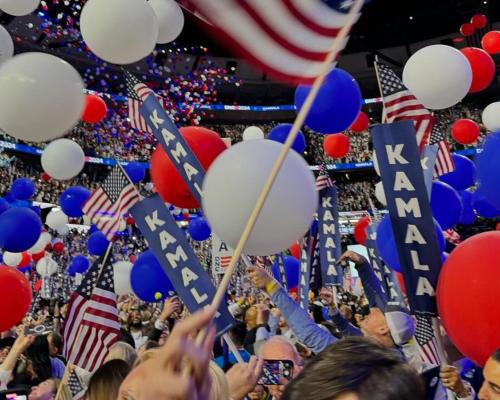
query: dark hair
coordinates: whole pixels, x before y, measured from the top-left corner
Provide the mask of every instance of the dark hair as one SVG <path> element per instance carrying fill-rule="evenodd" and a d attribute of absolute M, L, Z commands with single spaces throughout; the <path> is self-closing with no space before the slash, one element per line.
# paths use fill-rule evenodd
<path fill-rule="evenodd" d="M 353 392 L 362 400 L 412 400 L 425 399 L 423 382 L 417 373 L 408 365 L 403 362 L 400 356 L 396 351 L 383 347 L 370 339 L 362 337 L 347 337 L 327 348 L 312 359 L 295 379 L 286 386 L 282 400 L 295 400 L 307 398 L 312 398 L 316 400 L 331 400 L 344 393 Z"/>
<path fill-rule="evenodd" d="M 86 395 L 87 400 L 115 400 L 118 396 L 120 385 L 131 370 L 128 364 L 122 360 L 115 359 L 107 362 L 96 370 L 90 379 Z"/>
<path fill-rule="evenodd" d="M 52 345 L 59 351 L 62 349 L 62 340 L 63 340 L 61 335 L 55 332 L 52 332 L 50 333 Z"/>
<path fill-rule="evenodd" d="M 234 343 L 238 346 L 243 346 L 245 337 L 247 333 L 247 329 L 245 323 L 241 322 L 242 321 L 237 321 L 234 326 L 230 329 L 230 335 Z"/>
<path fill-rule="evenodd" d="M 38 377 L 32 380 L 32 383 L 40 383 L 51 378 L 52 376 L 52 367 L 49 352 L 49 347 L 47 337 L 46 335 L 35 336 L 34 342 L 30 345 L 26 351 L 26 355 L 28 359 L 32 362 L 33 369 Z"/>
<path fill-rule="evenodd" d="M 160 345 L 157 341 L 151 340 L 147 340 L 144 345 L 144 350 L 147 350 L 155 348 L 159 348 L 160 346 Z"/>
<path fill-rule="evenodd" d="M 500 363 L 500 348 L 496 350 L 491 356 L 492 359 L 497 362 Z"/>

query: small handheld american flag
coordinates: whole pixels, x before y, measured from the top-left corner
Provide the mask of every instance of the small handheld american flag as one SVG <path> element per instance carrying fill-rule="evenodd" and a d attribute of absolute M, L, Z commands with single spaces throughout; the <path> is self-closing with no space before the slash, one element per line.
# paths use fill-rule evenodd
<path fill-rule="evenodd" d="M 121 221 L 130 208 L 140 200 L 140 194 L 121 167 L 117 164 L 113 168 L 99 189 L 94 192 L 84 205 L 83 211 L 104 235 L 111 241 L 119 228 Z"/>
<path fill-rule="evenodd" d="M 75 371 L 72 371 L 68 379 L 68 387 L 70 391 L 72 398 L 72 400 L 79 400 L 84 398 L 86 390 L 82 384 L 78 376 Z"/>
<path fill-rule="evenodd" d="M 437 124 L 433 127 L 429 143 L 430 144 L 435 144 L 438 148 L 435 165 L 434 172 L 435 176 L 440 176 L 454 171 L 455 167 L 450 149 L 449 144 L 444 133 L 444 128 L 441 124 Z"/>
<path fill-rule="evenodd" d="M 321 163 L 319 167 L 319 172 L 318 176 L 316 180 L 316 190 L 319 191 L 328 187 L 332 187 L 333 186 L 333 182 L 332 182 L 326 167 L 325 163 Z"/>
<path fill-rule="evenodd" d="M 416 325 L 415 338 L 420 348 L 420 356 L 422 360 L 432 365 L 441 365 L 440 352 L 440 347 L 441 345 L 437 337 L 433 328 L 432 317 L 420 314 L 416 314 Z"/>

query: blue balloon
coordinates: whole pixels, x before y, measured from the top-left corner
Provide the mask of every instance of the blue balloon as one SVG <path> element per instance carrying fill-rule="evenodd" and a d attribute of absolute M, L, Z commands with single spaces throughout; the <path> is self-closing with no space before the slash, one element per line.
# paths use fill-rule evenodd
<path fill-rule="evenodd" d="M 485 218 L 495 218 L 500 216 L 500 209 L 491 204 L 484 194 L 482 186 L 473 193 L 472 198 L 472 205 L 478 214 Z"/>
<path fill-rule="evenodd" d="M 90 225 L 89 231 L 89 235 L 92 235 L 93 233 L 98 231 L 98 229 L 96 225 L 92 224 L 93 225 Z"/>
<path fill-rule="evenodd" d="M 9 203 L 5 198 L 1 197 L 0 198 L 0 214 L 2 214 L 2 213 L 10 208 L 10 204 Z"/>
<path fill-rule="evenodd" d="M 457 191 L 447 184 L 439 181 L 435 181 L 432 183 L 431 198 L 430 203 L 433 215 L 442 228 L 443 230 L 450 229 L 458 223 L 463 209 L 461 199 Z"/>
<path fill-rule="evenodd" d="M 71 262 L 70 267 L 75 273 L 79 273 L 81 274 L 85 273 L 88 269 L 90 265 L 90 261 L 85 256 L 81 255 L 77 255 L 75 256 L 74 256 Z"/>
<path fill-rule="evenodd" d="M 500 132 L 498 133 L 492 133 L 488 135 L 483 145 L 482 150 L 476 157 L 475 160 L 477 168 L 477 174 L 482 196 L 487 203 L 496 209 L 500 209 Z"/>
<path fill-rule="evenodd" d="M 293 289 L 298 286 L 300 269 L 300 261 L 294 257 L 288 256 L 284 256 L 283 258 L 288 289 Z M 272 271 L 275 278 L 279 281 L 281 281 L 277 260 L 276 259 L 272 266 Z"/>
<path fill-rule="evenodd" d="M 144 179 L 145 175 L 146 172 L 144 167 L 141 163 L 137 162 L 131 162 L 124 167 L 124 168 L 126 172 L 130 178 L 133 183 L 138 183 Z"/>
<path fill-rule="evenodd" d="M 17 253 L 27 250 L 33 246 L 40 236 L 42 228 L 42 223 L 40 217 L 32 210 L 28 208 L 11 208 L 0 215 L 0 247 L 7 251 Z"/>
<path fill-rule="evenodd" d="M 401 270 L 399 258 L 389 215 L 385 215 L 377 229 L 377 234 L 376 245 L 380 256 L 385 263 L 394 270 L 401 273 Z M 434 220 L 435 230 L 438 241 L 440 252 L 445 251 L 445 241 L 442 230 L 436 220 Z"/>
<path fill-rule="evenodd" d="M 7 202 L 12 203 L 16 201 L 16 196 L 15 198 L 14 194 L 10 191 L 4 195 L 5 200 L 7 200 Z"/>
<path fill-rule="evenodd" d="M 18 266 L 17 268 L 21 273 L 25 274 L 30 272 L 32 268 L 31 264 L 26 266 Z"/>
<path fill-rule="evenodd" d="M 318 232 L 319 223 L 317 219 L 314 219 L 311 225 L 310 230 L 310 235 L 312 236 L 316 236 Z"/>
<path fill-rule="evenodd" d="M 339 68 L 334 68 L 327 76 L 315 100 L 311 109 L 306 118 L 305 123 L 311 129 L 319 133 L 328 134 L 343 132 L 350 127 L 358 115 L 362 105 L 362 100 L 361 91 L 356 81 L 350 74 Z M 296 89 L 295 96 L 295 104 L 298 112 L 302 107 L 311 88 L 310 86 L 301 85 Z"/>
<path fill-rule="evenodd" d="M 472 161 L 468 158 L 462 155 L 457 154 L 453 154 L 452 156 L 455 167 L 455 171 L 439 176 L 439 180 L 449 185 L 458 191 L 467 189 L 469 187 L 474 185 L 476 178 L 477 172 L 476 167 Z"/>
<path fill-rule="evenodd" d="M 207 221 L 203 218 L 198 218 L 193 220 L 189 223 L 188 230 L 189 234 L 193 240 L 199 241 L 203 241 L 209 238 L 211 233 L 211 229 Z"/>
<path fill-rule="evenodd" d="M 74 277 L 76 276 L 76 272 L 75 268 L 73 264 L 70 264 L 67 269 L 66 272 L 70 277 Z"/>
<path fill-rule="evenodd" d="M 459 224 L 465 225 L 469 225 L 473 223 L 476 219 L 476 215 L 472 206 L 472 193 L 466 190 L 464 190 L 459 192 L 462 202 L 463 207 L 461 215 L 459 220 Z"/>
<path fill-rule="evenodd" d="M 106 250 L 109 244 L 109 242 L 101 231 L 96 231 L 89 236 L 87 247 L 88 251 L 91 255 L 99 256 L 103 254 Z"/>
<path fill-rule="evenodd" d="M 40 216 L 41 214 L 41 209 L 40 207 L 35 205 L 31 205 L 30 208 L 32 210 L 38 215 Z"/>
<path fill-rule="evenodd" d="M 154 255 L 150 250 L 147 250 L 137 258 L 132 268 L 130 277 L 132 290 L 139 299 L 148 302 L 155 302 L 166 299 L 168 297 L 175 291 L 173 286 L 163 269 Z"/>
<path fill-rule="evenodd" d="M 292 127 L 292 124 L 281 124 L 277 126 L 270 131 L 268 135 L 268 139 L 278 142 L 283 143 L 287 140 L 290 131 Z M 300 131 L 299 131 L 296 138 L 293 142 L 292 147 L 296 152 L 301 153 L 305 150 L 306 146 L 305 135 Z"/>
<path fill-rule="evenodd" d="M 70 217 L 80 217 L 84 215 L 82 209 L 86 201 L 90 195 L 90 191 L 83 187 L 79 186 L 74 186 L 67 189 L 60 195 L 59 199 L 59 203 L 63 212 Z"/>
<path fill-rule="evenodd" d="M 14 197 L 19 200 L 28 200 L 34 195 L 35 191 L 35 185 L 30 179 L 26 178 L 18 178 L 12 183 L 11 192 Z"/>

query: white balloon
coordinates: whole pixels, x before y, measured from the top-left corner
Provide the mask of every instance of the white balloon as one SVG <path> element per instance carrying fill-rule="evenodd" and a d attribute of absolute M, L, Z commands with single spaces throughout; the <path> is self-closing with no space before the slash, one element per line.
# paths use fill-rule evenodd
<path fill-rule="evenodd" d="M 385 194 L 382 182 L 380 180 L 375 186 L 375 195 L 378 201 L 385 206 L 387 205 Z"/>
<path fill-rule="evenodd" d="M 44 170 L 48 175 L 55 179 L 62 180 L 72 179 L 80 173 L 84 166 L 85 162 L 85 155 L 79 144 L 70 139 L 62 138 L 51 142 L 44 150 L 41 157 L 41 163 Z"/>
<path fill-rule="evenodd" d="M 124 295 L 132 293 L 131 281 L 130 280 L 131 272 L 133 264 L 127 261 L 120 261 L 113 264 L 114 274 L 114 285 L 115 291 L 117 295 Z"/>
<path fill-rule="evenodd" d="M 159 25 L 159 31 L 157 43 L 162 44 L 168 43 L 174 41 L 180 34 L 184 26 L 184 15 L 179 5 L 174 0 L 149 0 L 149 4 L 154 11 L 157 17 Z"/>
<path fill-rule="evenodd" d="M 375 171 L 378 176 L 380 176 L 380 172 L 377 158 L 376 153 L 377 152 L 373 151 L 372 156 L 372 163 L 373 161 Z"/>
<path fill-rule="evenodd" d="M 65 61 L 55 56 L 43 53 L 32 52 L 18 55 L 0 64 L 0 128 L 10 135 L 18 139 L 36 142 L 43 142 L 62 136 L 68 131 L 79 121 L 84 105 L 83 81 L 77 71 Z"/>
<path fill-rule="evenodd" d="M 264 133 L 261 128 L 254 126 L 250 126 L 245 129 L 243 133 L 243 139 L 244 141 L 251 140 L 260 139 L 264 139 Z"/>
<path fill-rule="evenodd" d="M 283 145 L 274 141 L 262 140 L 253 140 L 239 143 L 225 151 L 216 159 L 207 172 L 203 185 L 203 210 L 214 233 L 234 248 L 239 240 L 244 227 L 275 161 Z M 294 151 L 290 151 L 267 199 L 254 228 L 244 249 L 246 253 L 253 255 L 269 255 L 277 253 L 286 248 L 303 236 L 310 226 L 318 205 L 318 196 L 315 186 L 315 179 L 307 164 L 301 156 Z"/>
<path fill-rule="evenodd" d="M 61 229 L 62 228 L 69 222 L 68 217 L 62 210 L 58 209 L 52 209 L 49 213 L 46 218 L 46 222 L 45 223 L 51 228 L 55 230 Z"/>
<path fill-rule="evenodd" d="M 80 19 L 80 28 L 83 39 L 92 52 L 105 61 L 116 64 L 130 64 L 138 61 L 146 57 L 153 51 L 158 38 L 159 30 L 158 20 L 153 10 L 145 0 L 89 0 L 83 7 Z"/>
<path fill-rule="evenodd" d="M 403 82 L 410 91 L 422 102 L 424 106 L 430 109 L 443 109 L 451 107 L 461 101 L 467 94 L 470 88 L 472 81 L 472 70 L 469 62 L 465 56 L 458 50 L 452 47 L 444 45 L 432 45 L 419 50 L 410 57 L 405 66 L 403 72 Z"/>
<path fill-rule="evenodd" d="M 51 243 L 52 237 L 49 232 L 42 232 L 37 242 L 27 251 L 31 254 L 36 254 L 42 252 L 49 243 Z"/>
<path fill-rule="evenodd" d="M 58 265 L 52 258 L 45 256 L 40 259 L 37 263 L 36 268 L 37 272 L 43 277 L 46 276 L 50 276 L 56 273 L 58 269 Z"/>
<path fill-rule="evenodd" d="M 485 126 L 488 130 L 492 132 L 496 132 L 500 131 L 500 102 L 495 102 L 488 105 L 484 110 L 482 114 L 482 121 Z"/>
<path fill-rule="evenodd" d="M 11 15 L 16 16 L 23 16 L 27 15 L 31 13 L 39 6 L 40 0 L 0 0 L 0 9 L 5 12 Z"/>
<path fill-rule="evenodd" d="M 3 254 L 3 263 L 8 266 L 14 267 L 20 264 L 20 263 L 22 259 L 22 253 L 14 253 L 6 251 Z"/>
<path fill-rule="evenodd" d="M 66 236 L 69 232 L 69 227 L 65 225 L 61 228 L 57 229 L 57 233 L 61 236 Z"/>
<path fill-rule="evenodd" d="M 7 30 L 2 26 L 0 24 L 0 64 L 13 56 L 14 52 L 14 45 L 11 37 Z"/>

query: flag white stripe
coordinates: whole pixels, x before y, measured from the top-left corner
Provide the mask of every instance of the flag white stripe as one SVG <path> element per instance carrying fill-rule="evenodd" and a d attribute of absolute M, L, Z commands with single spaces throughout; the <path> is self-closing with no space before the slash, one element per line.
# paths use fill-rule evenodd
<path fill-rule="evenodd" d="M 99 324 L 106 327 L 113 329 L 120 329 L 120 325 L 118 322 L 110 320 L 109 318 L 103 317 L 96 315 L 88 315 L 88 313 L 84 320 L 90 322 L 90 323 Z M 115 313 L 117 313 L 117 310 L 115 310 Z"/>
<path fill-rule="evenodd" d="M 84 368 L 85 370 L 90 371 L 92 370 L 92 366 L 97 355 L 100 351 L 98 350 L 100 350 L 99 346 L 92 346 L 92 350 L 88 357 L 87 361 Z M 105 331 L 101 330 L 97 332 L 97 341 L 102 343 L 102 339 L 104 332 Z M 93 329 L 94 333 L 95 332 L 97 330 Z"/>
<path fill-rule="evenodd" d="M 347 14 L 340 13 L 331 8 L 320 1 L 316 0 L 291 0 L 295 7 L 299 10 L 311 20 L 315 21 L 319 25 L 329 28 L 341 28 L 348 22 L 348 18 Z M 360 14 L 355 20 L 359 19 Z"/>
<path fill-rule="evenodd" d="M 97 347 L 94 343 L 96 339 L 97 333 L 95 329 L 91 327 L 88 327 L 87 334 L 83 343 L 83 349 L 78 356 L 78 358 L 75 362 L 75 364 L 88 371 L 88 367 L 86 362 L 90 353 L 91 353 L 93 349 Z"/>
<path fill-rule="evenodd" d="M 95 203 L 100 197 L 100 196 L 104 194 L 104 191 L 101 189 L 103 188 L 98 188 L 86 202 L 83 207 L 82 210 L 86 215 L 90 209 L 92 209 Z"/>
<path fill-rule="evenodd" d="M 74 342 L 71 347 L 71 352 L 68 358 L 68 362 L 75 364 L 79 352 L 80 352 L 83 340 L 87 335 L 89 328 L 88 326 L 83 325 L 81 329 L 77 329 L 75 333 L 79 331 L 79 335 Z"/>
<path fill-rule="evenodd" d="M 386 107 L 386 113 L 389 114 L 402 108 L 412 106 L 423 106 L 415 100 L 404 100 L 406 101 L 401 101 L 403 102 L 393 104 L 392 106 Z"/>
<path fill-rule="evenodd" d="M 90 300 L 88 303 L 88 307 L 91 308 L 105 312 L 111 313 L 115 313 L 118 311 L 117 310 L 116 306 L 109 305 L 95 300 Z"/>
<path fill-rule="evenodd" d="M 95 366 L 99 366 L 103 363 L 105 358 L 108 354 L 109 352 L 110 344 L 116 340 L 118 336 L 116 333 L 108 333 L 105 338 L 103 343 L 106 350 L 107 351 L 101 351 L 97 359 L 96 360 Z"/>

